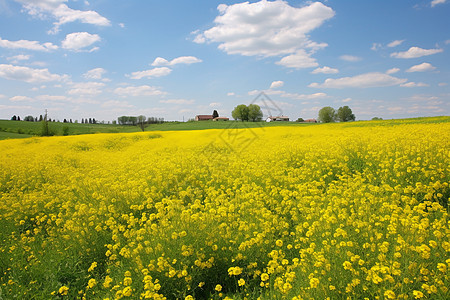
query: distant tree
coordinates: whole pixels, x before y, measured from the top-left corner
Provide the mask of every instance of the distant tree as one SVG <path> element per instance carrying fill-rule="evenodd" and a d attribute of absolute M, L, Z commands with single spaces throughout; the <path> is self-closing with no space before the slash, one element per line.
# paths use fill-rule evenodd
<path fill-rule="evenodd" d="M 304 119 L 300 117 L 300 118 L 297 119 L 296 122 L 304 122 Z"/>
<path fill-rule="evenodd" d="M 324 108 L 320 109 L 318 118 L 319 120 L 320 121 L 324 123 L 334 122 L 336 118 L 336 116 L 335 109 L 329 106 L 325 107 L 322 107 Z"/>
<path fill-rule="evenodd" d="M 142 131 L 145 131 L 146 119 L 147 118 L 143 115 L 141 115 L 137 117 L 137 123 L 139 127 Z"/>
<path fill-rule="evenodd" d="M 92 124 L 97 124 L 97 120 L 96 122 L 95 118 L 92 118 Z"/>
<path fill-rule="evenodd" d="M 214 110 L 212 116 L 214 117 L 212 118 L 216 118 L 220 116 L 219 115 L 217 111 L 218 110 Z"/>
<path fill-rule="evenodd" d="M 40 123 L 43 119 L 43 116 L 41 114 L 39 117 L 39 121 Z"/>
<path fill-rule="evenodd" d="M 248 107 L 244 104 L 241 104 L 234 108 L 234 109 L 232 112 L 232 116 L 235 120 L 248 121 L 249 119 L 249 111 Z"/>
<path fill-rule="evenodd" d="M 248 120 L 253 122 L 260 121 L 262 120 L 263 114 L 259 105 L 255 104 L 250 104 L 248 107 Z"/>
<path fill-rule="evenodd" d="M 91 124 L 92 124 L 92 118 L 89 118 L 89 119 L 88 123 Z"/>
<path fill-rule="evenodd" d="M 30 115 L 28 117 L 27 115 L 24 119 L 24 121 L 33 122 L 34 122 L 34 117 Z"/>
<path fill-rule="evenodd" d="M 384 120 L 382 118 L 378 117 L 374 117 L 371 119 L 375 121 L 378 120 Z"/>
<path fill-rule="evenodd" d="M 340 107 L 337 112 L 337 119 L 341 122 L 355 121 L 355 115 L 353 114 L 351 109 L 347 106 L 342 106 L 344 107 Z"/>
<path fill-rule="evenodd" d="M 36 122 L 38 122 L 38 118 L 36 116 L 34 120 Z"/>
<path fill-rule="evenodd" d="M 12 116 L 11 120 L 16 121 L 17 120 L 17 116 L 15 115 L 13 115 L 13 118 Z"/>
<path fill-rule="evenodd" d="M 21 121 L 20 116 L 17 116 L 17 121 Z"/>
<path fill-rule="evenodd" d="M 67 120 L 65 119 L 64 118 L 63 123 L 67 123 Z"/>
<path fill-rule="evenodd" d="M 72 120 L 71 118 L 69 122 L 72 123 L 73 123 Z"/>
<path fill-rule="evenodd" d="M 48 124 L 47 116 L 47 112 L 44 116 L 41 124 L 42 124 L 41 132 L 41 136 L 50 136 L 50 132 Z"/>

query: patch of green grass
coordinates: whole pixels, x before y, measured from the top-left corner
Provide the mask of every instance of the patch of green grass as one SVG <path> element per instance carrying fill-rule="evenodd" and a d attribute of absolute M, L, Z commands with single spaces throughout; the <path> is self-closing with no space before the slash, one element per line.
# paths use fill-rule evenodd
<path fill-rule="evenodd" d="M 25 138 L 32 137 L 32 135 L 27 134 L 23 134 L 8 132 L 4 132 L 0 131 L 0 140 L 11 139 L 21 138 Z"/>

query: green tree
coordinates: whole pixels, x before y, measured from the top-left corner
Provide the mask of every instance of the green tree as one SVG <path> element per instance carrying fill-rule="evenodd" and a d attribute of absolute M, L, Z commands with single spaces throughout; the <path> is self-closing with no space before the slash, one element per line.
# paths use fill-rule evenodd
<path fill-rule="evenodd" d="M 325 107 L 322 107 L 324 108 L 320 109 L 318 118 L 320 122 L 326 123 L 333 122 L 334 122 L 336 118 L 336 114 L 335 109 L 329 106 Z"/>
<path fill-rule="evenodd" d="M 214 117 L 212 118 L 216 118 L 220 116 L 219 115 L 217 111 L 218 110 L 214 110 L 212 116 Z"/>
<path fill-rule="evenodd" d="M 337 112 L 337 117 L 340 122 L 354 121 L 355 119 L 355 115 L 353 114 L 351 109 L 347 106 L 342 106 L 344 107 L 340 107 Z"/>
<path fill-rule="evenodd" d="M 260 121 L 262 120 L 263 114 L 259 105 L 255 104 L 250 104 L 248 107 L 248 119 L 253 122 Z"/>
<path fill-rule="evenodd" d="M 234 108 L 234 109 L 232 112 L 232 116 L 235 120 L 248 121 L 249 117 L 249 111 L 248 107 L 244 104 L 241 104 Z"/>
<path fill-rule="evenodd" d="M 304 119 L 300 117 L 300 118 L 297 119 L 296 122 L 304 122 Z"/>
<path fill-rule="evenodd" d="M 143 115 L 141 115 L 137 117 L 137 123 L 141 130 L 144 131 L 145 129 L 146 121 L 146 117 Z"/>

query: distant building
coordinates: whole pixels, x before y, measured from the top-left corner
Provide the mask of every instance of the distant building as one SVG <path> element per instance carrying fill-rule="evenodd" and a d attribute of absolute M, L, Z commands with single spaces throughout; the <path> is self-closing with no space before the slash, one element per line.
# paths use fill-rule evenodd
<path fill-rule="evenodd" d="M 306 123 L 317 123 L 317 120 L 315 119 L 307 119 L 302 122 Z"/>
<path fill-rule="evenodd" d="M 199 121 L 212 120 L 213 118 L 213 116 L 211 115 L 196 115 L 195 120 L 195 121 Z"/>
<path fill-rule="evenodd" d="M 211 115 L 196 115 L 195 120 L 196 121 L 205 121 L 209 120 L 218 121 L 227 121 L 230 119 L 226 117 L 217 117 L 215 118 Z"/>
<path fill-rule="evenodd" d="M 278 116 L 274 117 L 268 117 L 266 120 L 266 122 L 281 121 L 289 121 L 289 117 L 285 116 Z"/>

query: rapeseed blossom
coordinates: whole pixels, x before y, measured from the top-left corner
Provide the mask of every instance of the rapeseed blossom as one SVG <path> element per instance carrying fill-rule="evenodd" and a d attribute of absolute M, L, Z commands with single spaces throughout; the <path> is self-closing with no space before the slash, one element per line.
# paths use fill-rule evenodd
<path fill-rule="evenodd" d="M 450 196 L 450 123 L 447 118 L 433 118 L 426 121 L 388 121 L 308 126 L 287 126 L 231 131 L 221 130 L 120 134 L 107 134 L 0 141 L 0 266 L 0 288 L 4 298 L 130 299 L 274 299 L 394 299 L 449 298 L 450 238 L 448 200 Z M 240 148 L 240 141 L 253 141 Z"/>

